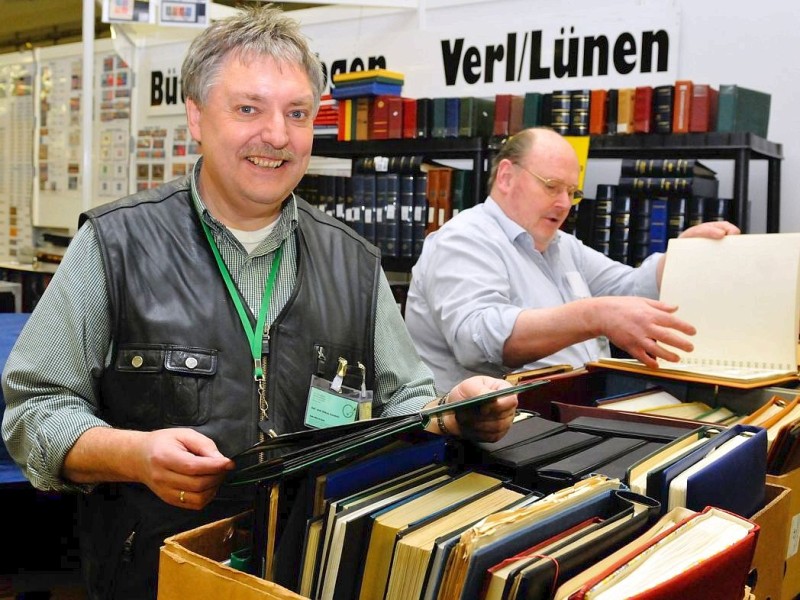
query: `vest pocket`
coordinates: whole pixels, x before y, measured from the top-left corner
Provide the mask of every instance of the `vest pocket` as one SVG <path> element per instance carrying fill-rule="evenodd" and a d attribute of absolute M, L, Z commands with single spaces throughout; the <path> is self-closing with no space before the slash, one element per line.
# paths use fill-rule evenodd
<path fill-rule="evenodd" d="M 362 374 L 358 365 L 359 361 L 366 365 L 372 364 L 365 359 L 365 350 L 360 347 L 348 346 L 328 341 L 319 341 L 313 345 L 313 353 L 316 364 L 315 376 L 331 381 L 336 376 L 340 358 L 347 360 L 347 370 L 343 381 L 343 385 L 356 389 L 360 389 L 362 381 Z M 366 378 L 370 377 L 372 373 L 365 373 Z"/>
<path fill-rule="evenodd" d="M 131 424 L 139 430 L 167 426 L 195 426 L 204 424 L 209 418 L 214 378 L 217 371 L 217 350 L 166 345 L 126 345 L 120 347 L 115 365 L 129 401 L 117 406 L 115 411 L 121 419 L 121 424 Z"/>

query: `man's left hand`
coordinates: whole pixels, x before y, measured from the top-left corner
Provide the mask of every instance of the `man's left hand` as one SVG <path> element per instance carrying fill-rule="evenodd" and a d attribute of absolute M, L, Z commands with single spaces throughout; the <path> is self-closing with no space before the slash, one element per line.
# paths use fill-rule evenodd
<path fill-rule="evenodd" d="M 478 406 L 460 410 L 456 413 L 447 413 L 443 415 L 445 425 L 449 433 L 477 441 L 493 442 L 499 440 L 506 434 L 512 423 L 518 405 L 516 394 L 498 398 Z M 484 376 L 474 376 L 461 382 L 450 391 L 448 402 L 454 402 L 511 386 L 505 380 Z"/>
<path fill-rule="evenodd" d="M 728 235 L 736 235 L 741 233 L 739 228 L 730 222 L 724 221 L 709 221 L 691 227 L 687 229 L 678 236 L 682 238 L 699 237 L 713 239 L 721 239 Z"/>

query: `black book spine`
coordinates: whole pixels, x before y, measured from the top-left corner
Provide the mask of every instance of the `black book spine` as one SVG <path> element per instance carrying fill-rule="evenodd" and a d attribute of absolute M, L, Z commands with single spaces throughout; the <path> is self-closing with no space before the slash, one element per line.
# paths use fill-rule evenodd
<path fill-rule="evenodd" d="M 550 126 L 557 132 L 563 135 L 569 135 L 570 131 L 571 105 L 571 92 L 568 90 L 558 90 L 553 92 L 551 101 L 550 120 Z"/>
<path fill-rule="evenodd" d="M 385 190 L 383 221 L 383 227 L 382 231 L 383 239 L 381 246 L 384 256 L 391 257 L 396 257 L 400 256 L 400 211 L 399 188 L 399 175 L 396 173 L 385 173 L 385 179 L 386 183 Z"/>
<path fill-rule="evenodd" d="M 686 228 L 688 220 L 688 209 L 689 199 L 685 197 L 673 198 L 668 201 L 668 220 L 667 235 L 668 239 L 672 239 L 678 237 Z"/>
<path fill-rule="evenodd" d="M 616 134 L 618 129 L 617 125 L 618 119 L 618 89 L 609 89 L 607 93 L 607 109 L 606 113 L 607 123 L 607 130 L 608 134 Z"/>
<path fill-rule="evenodd" d="M 609 257 L 610 251 L 611 228 L 614 199 L 617 193 L 617 187 L 612 185 L 602 184 L 597 186 L 597 197 L 595 201 L 594 212 L 592 223 L 591 247 Z"/>
<path fill-rule="evenodd" d="M 351 214 L 351 225 L 360 236 L 365 236 L 364 219 L 365 202 L 364 198 L 365 188 L 365 179 L 366 175 L 362 173 L 354 173 L 352 177 L 353 203 Z"/>
<path fill-rule="evenodd" d="M 624 264 L 629 264 L 630 230 L 632 215 L 632 198 L 628 195 L 623 194 L 617 191 L 612 202 L 612 217 L 610 233 L 609 257 Z"/>
<path fill-rule="evenodd" d="M 432 99 L 428 98 L 417 98 L 417 138 L 426 138 L 431 137 L 432 109 Z"/>
<path fill-rule="evenodd" d="M 417 258 L 421 253 L 425 237 L 428 220 L 427 181 L 427 174 L 423 172 L 419 172 L 414 175 L 413 225 L 413 257 Z"/>
<path fill-rule="evenodd" d="M 673 110 L 674 100 L 674 86 L 669 85 L 659 86 L 654 88 L 654 129 L 655 133 L 672 133 Z"/>
<path fill-rule="evenodd" d="M 702 177 L 657 177 L 639 176 L 637 177 L 620 177 L 618 186 L 624 192 L 639 196 L 657 196 L 678 197 L 691 195 L 693 196 L 716 197 L 718 190 L 718 180 Z"/>
<path fill-rule="evenodd" d="M 387 246 L 388 242 L 388 236 L 385 218 L 387 208 L 388 190 L 388 173 L 377 173 L 375 179 L 376 183 L 375 204 L 375 243 L 380 249 L 383 256 L 390 256 Z"/>
<path fill-rule="evenodd" d="M 400 176 L 399 185 L 399 201 L 400 213 L 399 217 L 400 243 L 400 256 L 409 258 L 413 257 L 414 250 L 413 243 L 414 223 L 413 219 L 414 187 L 414 176 L 405 174 Z"/>
<path fill-rule="evenodd" d="M 376 178 L 374 173 L 365 173 L 363 181 L 363 197 L 364 207 L 363 212 L 364 236 L 367 240 L 376 245 L 376 223 L 375 219 L 376 215 Z"/>
<path fill-rule="evenodd" d="M 569 135 L 576 136 L 584 136 L 589 134 L 589 121 L 591 89 L 572 90 L 570 97 L 570 112 Z"/>
<path fill-rule="evenodd" d="M 648 198 L 632 198 L 632 205 L 631 203 L 632 214 L 631 225 L 629 237 L 629 263 L 633 266 L 637 266 L 649 255 L 651 213 L 652 205 L 652 199 Z"/>

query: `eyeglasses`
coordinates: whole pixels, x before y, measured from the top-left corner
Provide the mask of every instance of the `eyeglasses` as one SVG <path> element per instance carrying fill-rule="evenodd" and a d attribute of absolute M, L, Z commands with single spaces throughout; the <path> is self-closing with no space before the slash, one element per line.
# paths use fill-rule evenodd
<path fill-rule="evenodd" d="M 564 193 L 569 197 L 572 205 L 577 205 L 584 197 L 583 191 L 575 186 L 570 185 L 560 180 L 551 178 L 545 178 L 531 171 L 520 164 L 514 162 L 514 164 L 540 181 L 543 185 L 546 192 L 552 197 L 556 197 Z"/>

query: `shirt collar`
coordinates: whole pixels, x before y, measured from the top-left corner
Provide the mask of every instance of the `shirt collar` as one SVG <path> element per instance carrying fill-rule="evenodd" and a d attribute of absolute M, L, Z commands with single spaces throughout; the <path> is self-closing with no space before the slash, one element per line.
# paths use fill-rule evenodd
<path fill-rule="evenodd" d="M 512 243 L 523 240 L 527 240 L 532 247 L 535 247 L 534 241 L 531 235 L 521 226 L 516 222 L 507 216 L 492 197 L 488 196 L 484 203 L 486 213 L 494 219 L 509 241 Z M 553 239 L 548 246 L 548 248 L 558 244 L 562 232 L 558 231 Z"/>
<path fill-rule="evenodd" d="M 194 208 L 199 217 L 205 221 L 217 234 L 226 229 L 223 224 L 211 215 L 202 199 L 199 189 L 199 179 L 203 158 L 201 157 L 194 163 L 190 178 L 190 191 Z M 278 224 L 268 238 L 282 240 L 289 237 L 297 226 L 298 218 L 298 209 L 295 194 L 291 193 L 289 197 L 283 202 Z"/>

